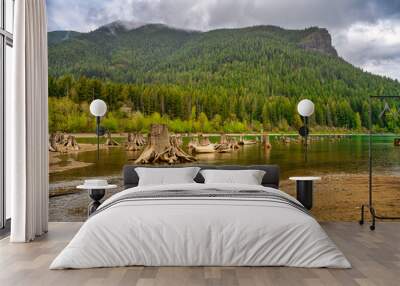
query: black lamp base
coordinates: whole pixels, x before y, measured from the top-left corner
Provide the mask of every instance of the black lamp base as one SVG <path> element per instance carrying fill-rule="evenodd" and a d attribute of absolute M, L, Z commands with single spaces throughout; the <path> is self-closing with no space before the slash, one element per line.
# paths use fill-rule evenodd
<path fill-rule="evenodd" d="M 299 180 L 297 181 L 296 182 L 296 196 L 297 200 L 301 202 L 304 206 L 306 209 L 311 210 L 313 206 L 313 181 L 311 180 L 307 180 L 301 181 L 303 180 Z"/>
<path fill-rule="evenodd" d="M 100 200 L 104 197 L 105 193 L 105 189 L 91 189 L 87 192 L 89 192 L 89 196 L 93 201 L 89 204 L 88 209 L 88 216 L 95 212 L 100 205 L 101 204 Z"/>

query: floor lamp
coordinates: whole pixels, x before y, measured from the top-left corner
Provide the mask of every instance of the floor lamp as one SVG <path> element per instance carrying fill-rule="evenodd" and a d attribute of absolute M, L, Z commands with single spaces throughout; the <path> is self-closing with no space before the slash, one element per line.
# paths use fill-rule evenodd
<path fill-rule="evenodd" d="M 102 100 L 98 99 L 96 99 L 91 102 L 90 107 L 90 113 L 96 117 L 96 125 L 97 145 L 97 160 L 99 160 L 99 137 L 104 135 L 104 130 L 100 125 L 100 118 L 104 116 L 105 115 L 107 111 L 107 107 L 106 103 Z"/>
<path fill-rule="evenodd" d="M 308 119 L 314 112 L 315 108 L 314 103 L 310 100 L 306 99 L 299 101 L 297 108 L 298 112 L 303 118 L 304 125 L 299 129 L 299 133 L 304 139 L 304 154 L 305 162 L 307 162 L 308 142 L 309 129 L 308 126 Z"/>
<path fill-rule="evenodd" d="M 387 220 L 396 220 L 400 219 L 400 217 L 389 217 L 381 216 L 377 215 L 373 203 L 373 187 L 372 183 L 373 177 L 372 162 L 373 164 L 372 143 L 372 100 L 375 99 L 383 100 L 386 99 L 396 99 L 400 100 L 400 96 L 370 96 L 369 99 L 369 182 L 368 186 L 369 194 L 368 203 L 361 206 L 361 217 L 359 222 L 362 226 L 364 223 L 364 208 L 368 208 L 371 214 L 372 222 L 370 226 L 370 230 L 375 230 L 376 219 Z"/>

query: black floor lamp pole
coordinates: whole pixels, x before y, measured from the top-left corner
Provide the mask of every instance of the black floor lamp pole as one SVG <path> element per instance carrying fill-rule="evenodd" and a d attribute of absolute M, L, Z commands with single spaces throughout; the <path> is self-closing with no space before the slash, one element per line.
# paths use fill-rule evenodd
<path fill-rule="evenodd" d="M 376 219 L 387 220 L 395 220 L 400 219 L 400 217 L 392 217 L 378 216 L 373 205 L 373 165 L 372 142 L 372 138 L 373 134 L 372 129 L 372 99 L 376 98 L 377 99 L 400 99 L 400 96 L 370 96 L 369 99 L 369 154 L 369 185 L 368 183 L 369 193 L 368 204 L 363 204 L 361 207 L 361 218 L 359 222 L 361 225 L 364 224 L 364 212 L 365 208 L 368 208 L 370 212 L 372 221 L 370 227 L 371 230 L 375 230 Z"/>
<path fill-rule="evenodd" d="M 96 126 L 97 142 L 97 160 L 99 160 L 99 142 L 100 126 L 100 116 L 96 116 Z"/>
<path fill-rule="evenodd" d="M 307 163 L 307 158 L 308 160 L 307 156 L 308 150 L 308 134 L 309 130 L 308 129 L 308 117 L 306 117 L 308 116 L 304 117 L 304 124 L 306 132 L 304 138 L 305 142 L 304 140 L 304 153 L 305 163 Z"/>

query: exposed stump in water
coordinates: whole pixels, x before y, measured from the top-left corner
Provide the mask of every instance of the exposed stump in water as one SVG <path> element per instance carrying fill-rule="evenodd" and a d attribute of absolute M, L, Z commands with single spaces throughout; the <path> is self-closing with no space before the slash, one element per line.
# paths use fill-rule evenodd
<path fill-rule="evenodd" d="M 200 134 L 199 137 L 199 145 L 202 146 L 206 146 L 211 144 L 211 143 L 208 136 L 203 136 L 203 134 Z"/>
<path fill-rule="evenodd" d="M 64 146 L 65 150 L 72 150 L 76 151 L 80 150 L 80 148 L 76 140 L 75 136 L 69 135 L 66 140 L 66 141 L 63 146 Z"/>
<path fill-rule="evenodd" d="M 128 136 L 128 140 L 126 144 L 126 150 L 129 151 L 136 151 L 140 149 L 146 144 L 146 141 L 144 137 L 141 133 L 129 133 Z"/>
<path fill-rule="evenodd" d="M 181 150 L 181 145 L 183 144 L 181 138 L 174 136 L 170 138 L 170 143 L 172 147 L 170 151 L 170 156 L 176 156 L 180 162 L 191 162 L 196 161 L 196 159 L 190 155 L 186 153 L 182 148 Z"/>
<path fill-rule="evenodd" d="M 179 134 L 178 134 L 174 136 L 176 138 L 176 142 L 179 147 L 181 147 L 183 144 L 183 140 L 181 135 Z"/>
<path fill-rule="evenodd" d="M 68 136 L 66 134 L 59 131 L 57 131 L 54 135 L 54 140 L 57 145 L 62 145 L 63 147 L 66 143 L 67 145 Z"/>
<path fill-rule="evenodd" d="M 54 133 L 51 133 L 49 137 L 49 143 L 48 148 L 50 152 L 57 152 L 58 146 L 57 148 L 56 137 Z"/>
<path fill-rule="evenodd" d="M 67 153 L 67 147 L 65 147 L 68 143 L 67 137 L 62 133 L 61 132 L 57 132 L 55 133 L 51 133 L 49 137 L 49 150 L 50 152 L 54 152 Z"/>
<path fill-rule="evenodd" d="M 190 153 L 193 153 L 195 148 L 195 147 L 199 145 L 199 141 L 197 136 L 192 137 L 191 134 L 189 134 L 190 140 L 188 144 L 188 148 Z"/>
<path fill-rule="evenodd" d="M 226 136 L 225 134 L 221 134 L 220 143 L 215 146 L 215 150 L 220 153 L 226 153 L 231 152 L 239 148 L 239 146 L 235 138 Z"/>
<path fill-rule="evenodd" d="M 169 137 L 168 129 L 166 125 L 158 124 L 154 124 L 151 126 L 151 130 L 147 145 L 140 156 L 135 162 L 136 164 L 159 163 L 169 163 L 169 164 L 189 162 L 195 161 L 195 158 L 187 154 L 180 148 L 178 143 L 176 137 Z"/>
<path fill-rule="evenodd" d="M 80 150 L 80 147 L 76 140 L 75 136 L 69 135 L 68 137 L 66 134 L 59 132 L 55 132 L 57 133 L 51 133 L 49 136 L 49 148 L 48 148 L 50 152 L 55 152 L 66 153 L 71 150 L 76 151 Z"/>
<path fill-rule="evenodd" d="M 119 143 L 112 139 L 111 134 L 108 130 L 105 135 L 107 139 L 106 140 L 105 145 L 108 146 L 119 146 Z"/>
<path fill-rule="evenodd" d="M 270 149 L 272 146 L 269 139 L 269 135 L 267 134 L 263 134 L 262 137 L 262 141 L 264 145 L 265 148 Z"/>
<path fill-rule="evenodd" d="M 226 135 L 225 134 L 221 134 L 220 139 L 220 144 L 228 144 L 228 139 Z"/>
<path fill-rule="evenodd" d="M 233 137 L 228 137 L 228 144 L 230 144 L 231 148 L 235 150 L 240 148 L 238 143 L 236 139 Z"/>
<path fill-rule="evenodd" d="M 201 133 L 198 137 L 196 137 L 190 141 L 188 147 L 189 147 L 189 151 L 192 153 L 200 154 L 201 153 L 213 153 L 217 152 L 215 149 L 216 144 L 212 144 L 207 136 L 203 136 Z"/>
<path fill-rule="evenodd" d="M 248 145 L 257 144 L 257 140 L 246 140 L 243 134 L 242 134 L 239 139 L 239 140 L 238 144 L 241 145 Z"/>

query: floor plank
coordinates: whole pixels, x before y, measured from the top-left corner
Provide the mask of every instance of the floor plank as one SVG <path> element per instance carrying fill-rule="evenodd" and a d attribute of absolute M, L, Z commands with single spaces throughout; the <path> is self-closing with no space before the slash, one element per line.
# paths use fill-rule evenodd
<path fill-rule="evenodd" d="M 52 271 L 48 270 L 50 263 L 80 228 L 81 223 L 50 223 L 50 229 L 49 233 L 29 244 L 10 244 L 7 238 L 0 240 L 0 285 L 6 286 L 64 285 L 68 286 L 77 285 L 125 285 L 148 286 L 179 286 L 183 285 L 206 286 L 226 285 L 233 286 L 298 285 L 310 286 L 325 285 L 384 286 L 399 285 L 397 276 L 400 271 L 400 223 L 392 222 L 378 223 L 376 231 L 372 232 L 365 226 L 360 226 L 355 223 L 337 222 L 333 223 L 322 223 L 323 227 L 332 239 L 345 254 L 354 267 L 348 270 L 338 269 L 314 269 L 279 267 L 129 267 L 77 270 L 64 270 Z"/>

